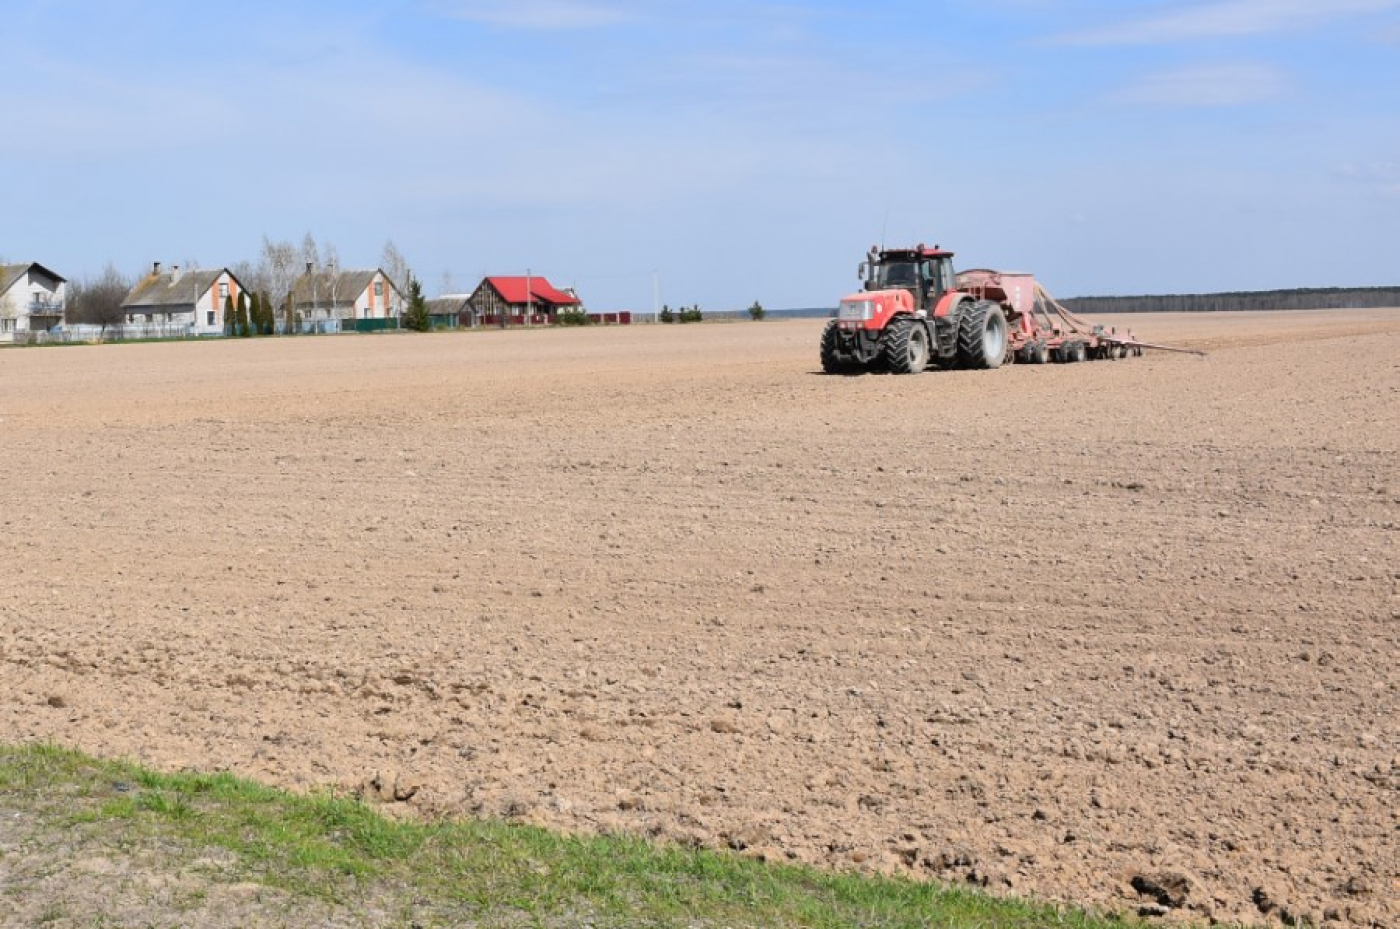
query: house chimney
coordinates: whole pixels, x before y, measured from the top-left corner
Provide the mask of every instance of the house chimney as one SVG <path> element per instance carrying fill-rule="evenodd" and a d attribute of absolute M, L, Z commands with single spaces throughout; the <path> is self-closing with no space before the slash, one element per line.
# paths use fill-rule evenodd
<path fill-rule="evenodd" d="M 162 267 L 161 262 L 158 261 L 153 263 L 153 268 L 152 275 L 159 275 Z"/>
<path fill-rule="evenodd" d="M 172 284 L 178 283 L 181 279 L 181 269 L 179 265 L 174 265 L 172 268 Z"/>

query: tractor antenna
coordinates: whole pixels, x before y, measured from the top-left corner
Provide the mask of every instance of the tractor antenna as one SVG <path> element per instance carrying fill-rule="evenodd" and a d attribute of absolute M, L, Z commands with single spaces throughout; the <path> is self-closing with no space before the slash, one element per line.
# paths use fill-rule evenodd
<path fill-rule="evenodd" d="M 880 248 L 883 250 L 886 244 L 886 236 L 889 213 L 889 208 L 887 205 L 884 215 L 882 226 L 880 241 Z"/>

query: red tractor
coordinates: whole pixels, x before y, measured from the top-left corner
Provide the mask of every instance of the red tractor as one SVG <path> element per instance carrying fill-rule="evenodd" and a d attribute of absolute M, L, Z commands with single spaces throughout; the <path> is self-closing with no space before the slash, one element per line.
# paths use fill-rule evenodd
<path fill-rule="evenodd" d="M 1055 301 L 1029 274 L 976 270 L 955 274 L 952 252 L 920 245 L 913 248 L 873 249 L 858 270 L 865 289 L 842 299 L 835 318 L 828 322 L 822 334 L 820 356 L 824 372 L 838 373 L 881 368 L 896 374 L 919 373 L 931 364 L 990 370 L 1014 359 L 1032 363 L 1085 361 L 1091 358 L 1119 358 L 1141 353 L 1144 346 L 1129 333 L 1123 337 L 1081 320 Z"/>

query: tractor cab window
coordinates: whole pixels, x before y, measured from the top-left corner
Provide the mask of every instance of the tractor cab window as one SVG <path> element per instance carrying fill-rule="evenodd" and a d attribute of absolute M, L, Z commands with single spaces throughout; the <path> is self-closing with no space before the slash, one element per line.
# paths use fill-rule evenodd
<path fill-rule="evenodd" d="M 925 262 L 923 269 L 924 279 L 928 282 L 930 292 L 934 294 L 942 294 L 952 288 L 952 282 L 949 278 L 946 260 L 936 259 Z"/>
<path fill-rule="evenodd" d="M 890 262 L 881 266 L 879 276 L 879 283 L 882 288 L 895 287 L 913 287 L 917 284 L 916 267 L 912 262 Z"/>

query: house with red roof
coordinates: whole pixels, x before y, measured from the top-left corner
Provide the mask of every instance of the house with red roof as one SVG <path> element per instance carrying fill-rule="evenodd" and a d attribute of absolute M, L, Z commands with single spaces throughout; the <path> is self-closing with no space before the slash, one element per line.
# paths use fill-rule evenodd
<path fill-rule="evenodd" d="M 582 311 L 582 302 L 571 290 L 561 290 L 555 287 L 543 276 L 528 275 L 524 276 L 491 276 L 485 277 L 467 301 L 467 307 L 481 325 L 541 325 L 556 322 L 559 311 Z"/>

